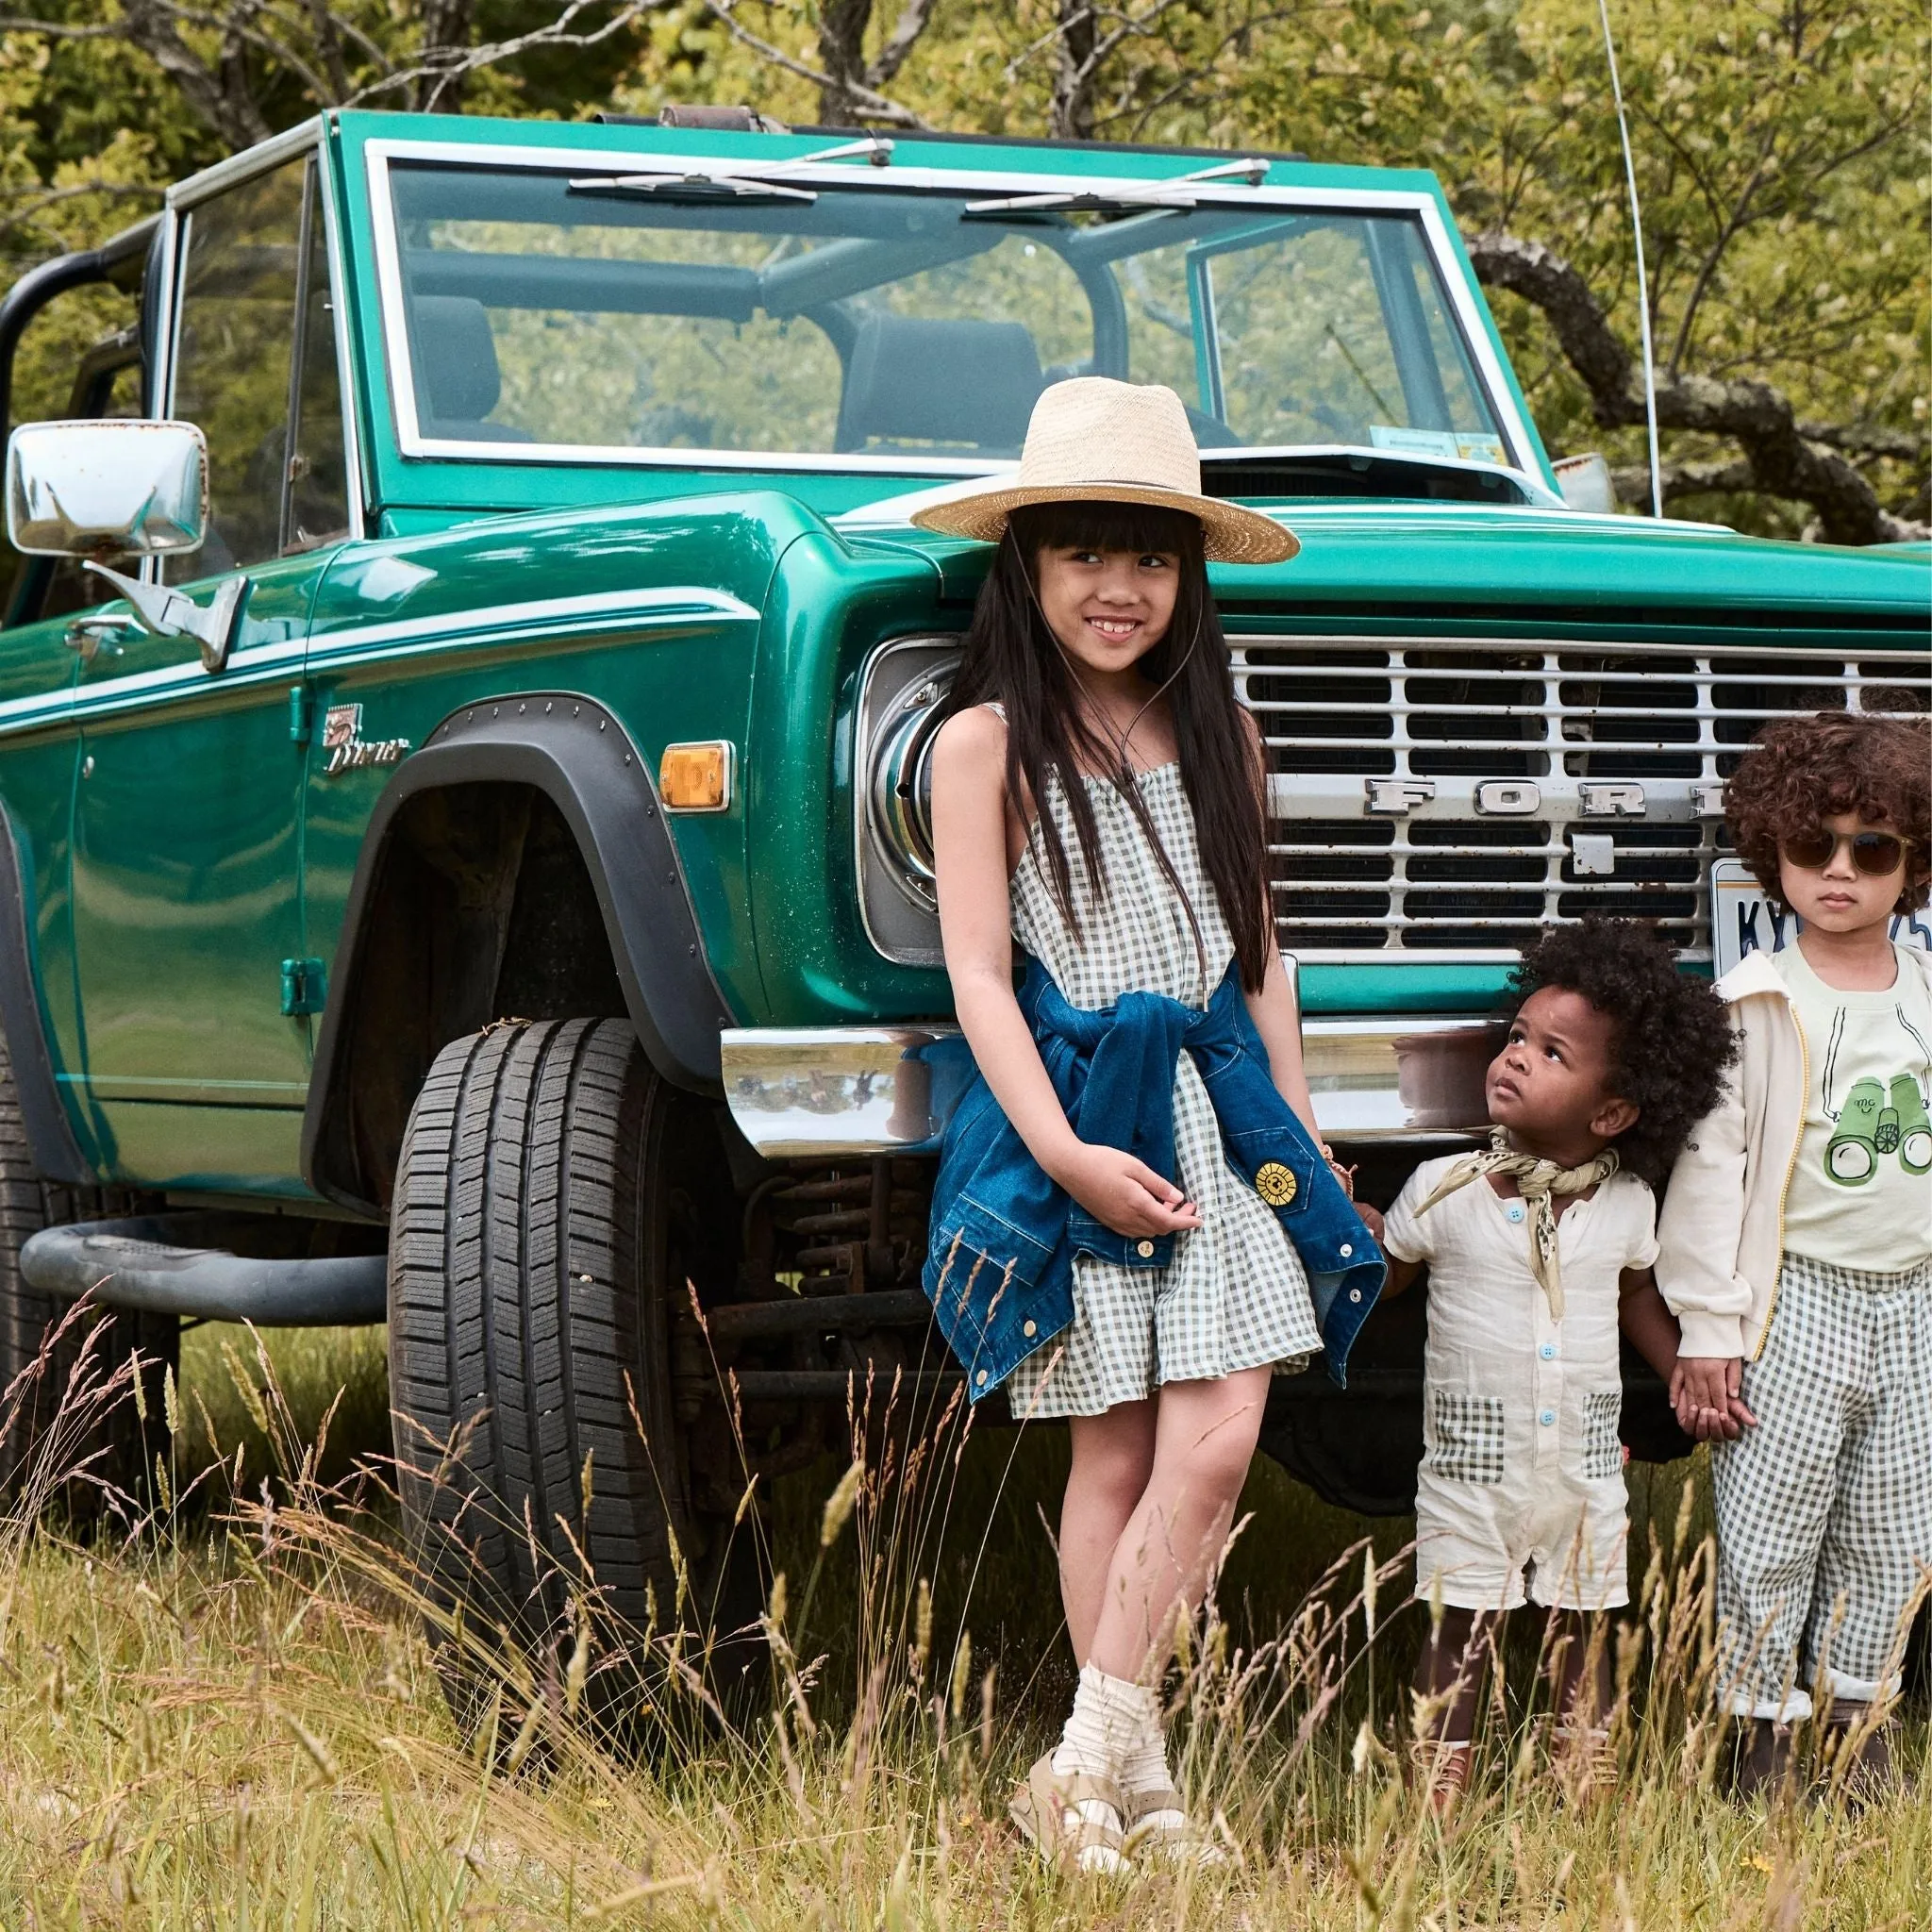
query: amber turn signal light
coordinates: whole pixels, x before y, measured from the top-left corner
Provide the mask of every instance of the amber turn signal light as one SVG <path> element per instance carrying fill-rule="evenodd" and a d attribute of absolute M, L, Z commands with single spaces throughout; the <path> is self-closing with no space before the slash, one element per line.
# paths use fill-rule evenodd
<path fill-rule="evenodd" d="M 726 810 L 731 804 L 734 758 L 732 745 L 727 740 L 667 744 L 661 757 L 658 777 L 659 799 L 666 811 L 714 812 Z"/>

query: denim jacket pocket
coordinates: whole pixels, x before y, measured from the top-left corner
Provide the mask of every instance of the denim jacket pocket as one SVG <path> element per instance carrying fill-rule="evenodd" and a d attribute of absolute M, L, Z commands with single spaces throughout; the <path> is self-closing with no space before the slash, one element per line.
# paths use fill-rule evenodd
<path fill-rule="evenodd" d="M 972 1309 L 975 1326 L 983 1330 L 993 1317 L 994 1306 L 1006 1291 L 1029 1290 L 1038 1283 L 1054 1251 L 971 1195 L 961 1193 L 942 1219 L 928 1252 L 937 1272 L 932 1292 L 942 1320 L 950 1308 Z"/>
<path fill-rule="evenodd" d="M 981 1202 L 961 1193 L 941 1220 L 928 1254 L 924 1283 L 941 1332 L 969 1378 L 969 1393 L 974 1401 L 1000 1385 L 1015 1364 L 1066 1326 L 1072 1318 L 1071 1274 L 1064 1265 L 1044 1288 L 1055 1252 Z"/>
<path fill-rule="evenodd" d="M 1323 1167 L 1319 1155 L 1287 1131 L 1274 1127 L 1224 1134 L 1226 1159 L 1239 1174 L 1279 1216 L 1291 1217 L 1306 1213 L 1315 1196 L 1314 1179 Z"/>

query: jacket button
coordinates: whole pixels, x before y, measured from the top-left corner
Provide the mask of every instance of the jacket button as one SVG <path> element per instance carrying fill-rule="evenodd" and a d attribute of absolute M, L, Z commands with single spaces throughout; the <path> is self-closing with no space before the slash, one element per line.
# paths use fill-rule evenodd
<path fill-rule="evenodd" d="M 1143 1239 L 1137 1243 L 1137 1254 L 1142 1258 L 1149 1258 L 1155 1254 L 1155 1245 L 1152 1241 Z"/>
<path fill-rule="evenodd" d="M 1339 1252 L 1342 1258 L 1351 1257 L 1354 1252 L 1352 1244 L 1344 1242 L 1340 1245 Z"/>
<path fill-rule="evenodd" d="M 1036 1335 L 1037 1325 L 1035 1322 L 1029 1319 L 1023 1325 L 1023 1332 L 1024 1336 L 1030 1339 Z"/>
<path fill-rule="evenodd" d="M 982 1368 L 976 1374 L 976 1383 L 983 1386 L 988 1381 L 988 1371 Z"/>
<path fill-rule="evenodd" d="M 1362 1298 L 1361 1290 L 1353 1288 L 1349 1292 L 1349 1298 L 1352 1303 L 1359 1304 Z"/>

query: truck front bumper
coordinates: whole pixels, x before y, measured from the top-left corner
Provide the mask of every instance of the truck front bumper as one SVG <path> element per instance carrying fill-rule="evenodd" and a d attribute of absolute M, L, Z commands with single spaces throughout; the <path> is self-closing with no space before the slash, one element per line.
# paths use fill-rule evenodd
<path fill-rule="evenodd" d="M 956 1026 L 915 1023 L 867 1026 L 727 1029 L 723 1036 L 724 1085 L 734 1120 L 753 1147 L 768 1158 L 937 1153 L 948 1119 L 973 1074 L 972 1059 Z M 1425 1142 L 1478 1136 L 1488 1131 L 1482 1075 L 1501 1039 L 1496 1025 L 1461 1018 L 1381 1016 L 1369 1019 L 1321 1019 L 1303 1022 L 1304 1059 L 1320 1128 L 1336 1142 Z"/>

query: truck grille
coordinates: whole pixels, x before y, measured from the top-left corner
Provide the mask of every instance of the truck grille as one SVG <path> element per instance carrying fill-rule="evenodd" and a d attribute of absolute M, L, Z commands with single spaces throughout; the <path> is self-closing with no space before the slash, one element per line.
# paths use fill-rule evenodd
<path fill-rule="evenodd" d="M 1341 960 L 1409 953 L 1467 959 L 1508 958 L 1542 926 L 1596 912 L 1655 920 L 1690 959 L 1709 958 L 1708 862 L 1724 849 L 1721 790 L 1755 732 L 1770 718 L 1830 708 L 1923 714 L 1932 708 L 1932 661 L 1924 651 L 1866 647 L 1866 656 L 1738 646 L 1250 636 L 1231 638 L 1238 691 L 1258 720 L 1270 752 L 1273 888 L 1282 947 Z"/>

